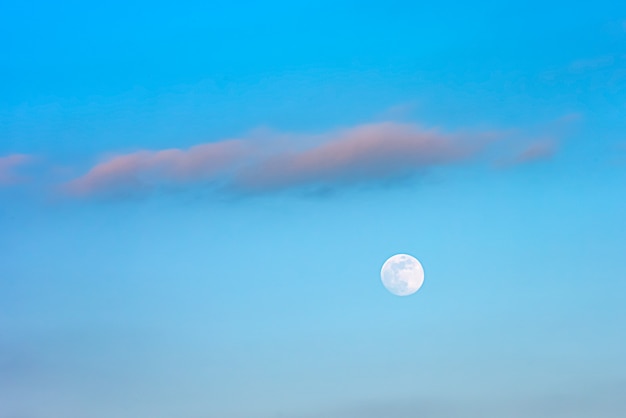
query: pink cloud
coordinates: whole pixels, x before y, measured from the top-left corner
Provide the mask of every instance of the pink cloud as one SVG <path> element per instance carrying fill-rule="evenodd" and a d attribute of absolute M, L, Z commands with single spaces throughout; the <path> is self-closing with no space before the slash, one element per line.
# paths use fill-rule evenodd
<path fill-rule="evenodd" d="M 185 150 L 177 149 L 169 149 L 157 151 L 144 150 L 128 154 L 116 156 L 94 166 L 84 175 L 66 184 L 65 190 L 71 194 L 82 196 L 104 193 L 133 192 L 145 189 L 149 189 L 169 184 L 174 185 L 215 179 L 221 174 L 231 168 L 249 152 L 247 144 L 239 140 L 228 140 L 222 142 L 202 144 Z"/>
<path fill-rule="evenodd" d="M 555 155 L 557 151 L 557 143 L 553 140 L 544 140 L 540 141 L 536 141 L 529 144 L 520 152 L 508 161 L 505 165 L 515 165 L 533 162 L 539 160 L 549 159 Z"/>
<path fill-rule="evenodd" d="M 0 186 L 5 186 L 14 184 L 19 182 L 24 179 L 15 172 L 25 164 L 29 163 L 32 159 L 31 156 L 23 154 L 12 154 L 4 157 L 0 157 Z"/>
<path fill-rule="evenodd" d="M 426 130 L 411 124 L 402 124 L 386 122 L 359 126 L 332 134 L 326 136 L 322 143 L 305 150 L 293 152 L 284 152 L 271 156 L 257 165 L 251 166 L 238 174 L 235 185 L 247 189 L 257 190 L 286 188 L 292 186 L 316 184 L 331 186 L 337 184 L 355 183 L 389 178 L 418 171 L 429 167 L 460 162 L 476 154 L 484 141 L 477 141 L 473 138 L 442 134 L 435 130 Z"/>
<path fill-rule="evenodd" d="M 325 188 L 385 181 L 420 173 L 434 167 L 462 164 L 481 156 L 486 148 L 498 135 L 493 132 L 449 134 L 436 129 L 426 129 L 414 124 L 406 123 L 383 122 L 363 125 L 315 136 L 301 136 L 265 132 L 262 138 L 255 136 L 247 139 L 222 141 L 200 145 L 187 149 L 144 150 L 115 156 L 93 166 L 88 172 L 63 186 L 66 192 L 75 196 L 134 193 L 162 188 L 184 186 L 199 183 L 217 184 L 238 193 L 262 192 L 301 187 L 321 187 Z M 513 165 L 551 156 L 557 150 L 553 142 L 545 141 L 531 144 L 513 159 Z"/>

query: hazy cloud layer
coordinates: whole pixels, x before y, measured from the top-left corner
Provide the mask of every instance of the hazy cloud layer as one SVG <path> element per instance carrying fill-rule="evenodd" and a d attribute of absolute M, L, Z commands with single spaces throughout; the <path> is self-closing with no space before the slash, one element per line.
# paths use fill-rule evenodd
<path fill-rule="evenodd" d="M 425 129 L 417 125 L 387 122 L 374 124 L 368 124 L 315 136 L 270 134 L 262 138 L 220 141 L 196 146 L 189 149 L 145 150 L 116 156 L 95 165 L 84 175 L 65 185 L 65 191 L 76 196 L 128 193 L 171 186 L 176 187 L 192 184 L 215 184 L 242 193 L 256 192 L 301 187 L 330 187 L 373 182 L 414 174 L 432 167 L 461 163 L 477 156 L 494 137 L 494 133 L 460 134 L 448 134 L 435 129 Z"/>
<path fill-rule="evenodd" d="M 5 186 L 14 184 L 19 182 L 24 179 L 17 172 L 18 169 L 32 160 L 31 156 L 23 154 L 12 154 L 4 157 L 0 156 L 0 186 Z"/>
<path fill-rule="evenodd" d="M 373 403 L 362 405 L 355 405 L 334 411 L 329 411 L 298 416 L 302 418 L 385 418 L 514 418 L 619 418 L 626 416 L 626 384 L 620 380 L 592 386 L 576 392 L 564 392 L 545 394 L 538 396 L 519 397 L 507 399 L 477 399 L 473 401 L 453 399 L 428 399 Z"/>

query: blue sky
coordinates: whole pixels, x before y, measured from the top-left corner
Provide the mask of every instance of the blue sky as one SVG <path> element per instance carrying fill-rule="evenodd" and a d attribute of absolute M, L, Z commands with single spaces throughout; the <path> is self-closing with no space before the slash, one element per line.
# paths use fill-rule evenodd
<path fill-rule="evenodd" d="M 3 5 L 0 18 L 0 166 L 0 416 L 8 418 L 200 417 L 241 418 L 569 417 L 622 417 L 626 412 L 625 320 L 626 182 L 626 6 L 603 0 L 575 6 L 565 2 L 495 3 L 335 2 L 113 2 L 103 3 L 26 1 Z M 389 255 L 410 253 L 423 263 L 426 279 L 420 292 L 408 297 L 394 297 L 381 285 L 378 271 Z"/>

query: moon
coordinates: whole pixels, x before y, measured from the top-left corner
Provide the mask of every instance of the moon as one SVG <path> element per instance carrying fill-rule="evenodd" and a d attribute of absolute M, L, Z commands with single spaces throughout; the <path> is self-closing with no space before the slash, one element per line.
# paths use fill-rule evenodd
<path fill-rule="evenodd" d="M 398 254 L 389 258 L 383 265 L 380 273 L 382 282 L 386 289 L 393 294 L 399 296 L 407 296 L 412 294 L 419 290 L 423 283 L 424 279 L 424 271 L 420 262 L 415 258 L 406 254 Z"/>

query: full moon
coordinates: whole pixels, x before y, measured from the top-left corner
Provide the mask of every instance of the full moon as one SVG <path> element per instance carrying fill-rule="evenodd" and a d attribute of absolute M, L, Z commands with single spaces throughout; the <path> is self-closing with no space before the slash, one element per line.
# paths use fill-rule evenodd
<path fill-rule="evenodd" d="M 398 254 L 389 258 L 382 267 L 381 272 L 381 280 L 386 289 L 395 295 L 400 296 L 407 296 L 412 294 L 419 290 L 423 283 L 424 279 L 424 271 L 422 266 L 416 258 L 406 254 Z"/>

